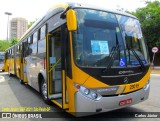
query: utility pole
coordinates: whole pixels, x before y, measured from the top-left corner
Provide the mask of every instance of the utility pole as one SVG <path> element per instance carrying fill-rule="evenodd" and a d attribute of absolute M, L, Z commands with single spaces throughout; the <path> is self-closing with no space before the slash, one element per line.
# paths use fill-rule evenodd
<path fill-rule="evenodd" d="M 9 12 L 5 12 L 5 13 L 8 17 L 7 24 L 7 42 L 9 39 L 8 40 L 8 35 L 9 23 L 9 16 L 13 14 Z"/>

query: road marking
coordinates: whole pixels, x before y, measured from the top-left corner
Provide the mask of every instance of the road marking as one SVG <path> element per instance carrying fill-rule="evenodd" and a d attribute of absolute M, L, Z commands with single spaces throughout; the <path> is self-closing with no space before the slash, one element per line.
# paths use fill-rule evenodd
<path fill-rule="evenodd" d="M 2 72 L 4 73 L 0 73 L 0 75 L 8 75 L 8 72 Z"/>
<path fill-rule="evenodd" d="M 2 76 L 0 76 L 0 83 L 5 81 L 5 78 Z"/>

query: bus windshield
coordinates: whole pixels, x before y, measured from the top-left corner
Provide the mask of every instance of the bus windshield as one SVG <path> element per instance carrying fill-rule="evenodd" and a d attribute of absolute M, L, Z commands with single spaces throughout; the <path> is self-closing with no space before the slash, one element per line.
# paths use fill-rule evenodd
<path fill-rule="evenodd" d="M 109 64 L 111 64 L 111 67 L 118 67 L 135 66 L 139 65 L 139 62 L 135 56 L 130 49 L 134 49 L 134 50 L 141 60 L 142 60 L 143 64 L 147 64 L 147 56 L 146 47 L 143 40 L 139 24 L 137 20 L 127 17 L 121 15 L 117 15 L 112 13 L 102 11 L 87 9 L 76 9 L 77 20 L 78 26 L 77 30 L 73 33 L 73 42 L 74 58 L 75 62 L 78 66 L 89 67 L 108 67 Z M 128 29 L 133 29 L 132 25 L 133 26 L 135 26 L 135 29 L 132 34 Z M 131 19 L 133 22 L 128 23 L 125 21 L 130 21 Z"/>
<path fill-rule="evenodd" d="M 121 28 L 122 34 L 124 38 L 125 42 L 124 40 L 127 50 L 126 52 L 127 56 L 127 60 L 128 66 L 140 65 L 139 64 L 139 63 L 134 55 L 131 50 L 134 49 L 136 53 L 141 60 L 143 64 L 147 64 L 149 60 L 147 59 L 149 59 L 147 49 L 146 51 L 146 46 L 144 42 L 140 27 L 139 21 L 135 19 L 120 15 L 117 15 L 117 18 Z"/>

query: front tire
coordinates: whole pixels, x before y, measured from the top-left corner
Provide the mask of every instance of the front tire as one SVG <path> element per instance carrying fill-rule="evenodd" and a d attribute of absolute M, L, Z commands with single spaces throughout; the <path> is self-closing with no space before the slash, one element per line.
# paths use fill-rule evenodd
<path fill-rule="evenodd" d="M 40 85 L 40 89 L 41 95 L 45 103 L 49 105 L 51 104 L 51 101 L 48 99 L 47 94 L 47 84 L 45 80 L 43 78 Z"/>
<path fill-rule="evenodd" d="M 8 73 L 11 78 L 12 75 L 9 71 Z"/>
<path fill-rule="evenodd" d="M 19 78 L 20 84 L 24 84 L 24 81 L 20 79 Z"/>

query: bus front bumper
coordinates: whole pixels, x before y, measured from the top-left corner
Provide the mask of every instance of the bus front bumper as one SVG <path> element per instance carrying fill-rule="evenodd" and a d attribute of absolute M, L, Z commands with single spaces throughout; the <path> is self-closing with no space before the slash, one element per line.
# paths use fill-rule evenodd
<path fill-rule="evenodd" d="M 115 96 L 109 97 L 102 97 L 100 100 L 96 101 L 88 98 L 83 95 L 79 92 L 78 91 L 75 95 L 75 113 L 76 116 L 80 116 L 91 115 L 99 113 L 106 112 L 122 108 L 130 106 L 136 104 L 145 100 L 148 99 L 150 87 L 149 83 L 145 88 L 139 90 L 128 94 Z M 120 102 L 127 99 L 131 99 L 133 101 L 129 104 L 123 105 L 120 106 Z"/>

